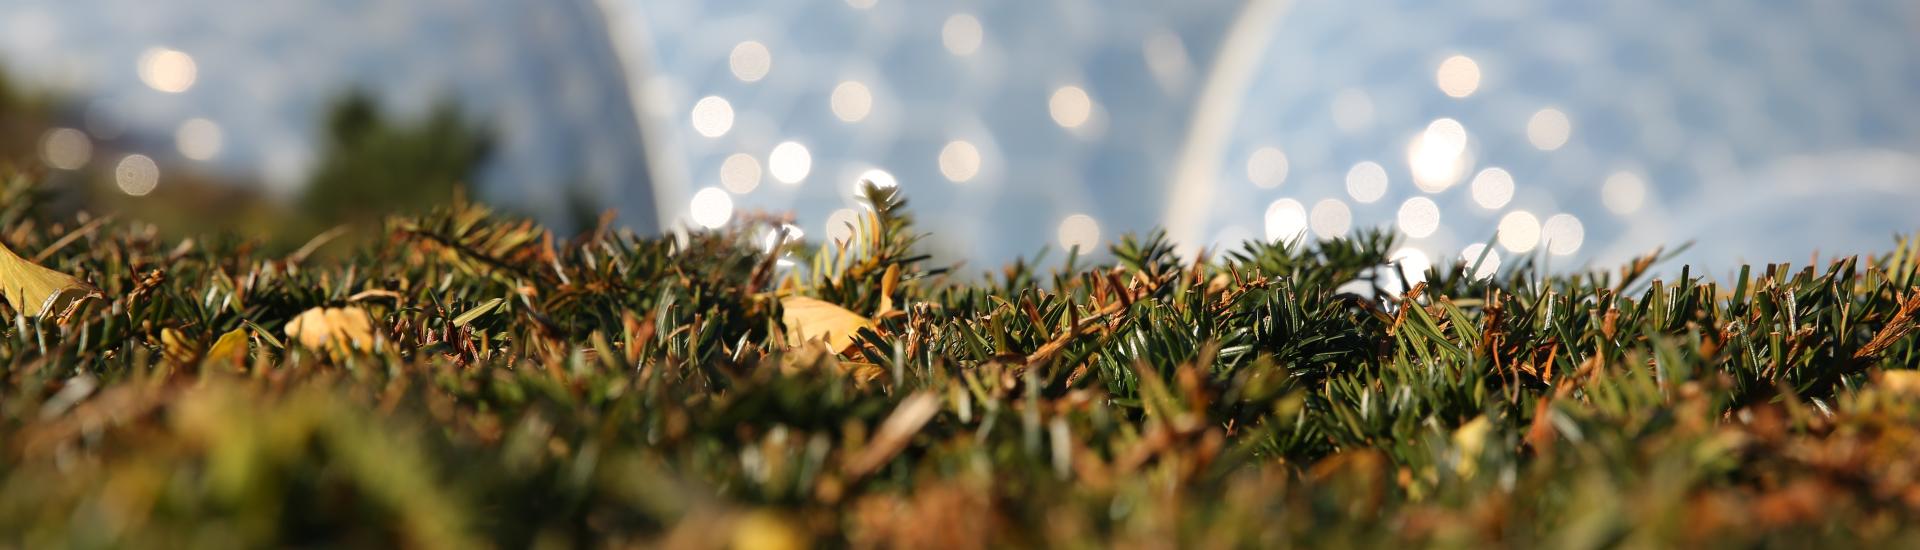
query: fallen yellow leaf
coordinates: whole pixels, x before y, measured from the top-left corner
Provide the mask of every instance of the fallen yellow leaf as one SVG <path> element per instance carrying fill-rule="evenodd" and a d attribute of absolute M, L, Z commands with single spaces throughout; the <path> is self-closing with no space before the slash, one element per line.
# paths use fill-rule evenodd
<path fill-rule="evenodd" d="M 785 327 L 788 345 L 797 347 L 811 340 L 821 340 L 832 350 L 843 353 L 855 345 L 857 332 L 862 328 L 874 329 L 876 325 L 871 320 L 834 304 L 816 299 L 798 296 L 789 296 L 781 300 L 783 312 L 782 321 Z"/>
<path fill-rule="evenodd" d="M 1911 396 L 1920 395 L 1920 370 L 1887 370 L 1881 373 L 1879 381 L 1879 386 L 1889 393 Z"/>
<path fill-rule="evenodd" d="M 1466 478 L 1470 478 L 1474 475 L 1481 454 L 1484 449 L 1492 428 L 1491 423 L 1483 414 L 1457 428 L 1451 437 L 1454 447 L 1458 452 L 1458 461 L 1455 467 L 1457 473 Z"/>
<path fill-rule="evenodd" d="M 731 530 L 731 547 L 743 550 L 800 550 L 809 546 L 805 533 L 790 520 L 771 512 L 761 511 L 747 514 L 735 521 Z"/>
<path fill-rule="evenodd" d="M 290 338 L 311 349 L 322 350 L 334 346 L 341 350 L 349 347 L 370 348 L 374 340 L 370 318 L 366 311 L 357 307 L 350 306 L 339 308 L 312 308 L 296 317 L 286 325 L 285 332 Z"/>
<path fill-rule="evenodd" d="M 221 336 L 209 349 L 202 361 L 208 364 L 217 364 L 224 363 L 232 366 L 245 367 L 248 349 L 248 339 L 244 328 L 231 331 Z"/>
<path fill-rule="evenodd" d="M 51 313 L 63 320 L 87 299 L 101 297 L 100 291 L 91 285 L 72 276 L 40 266 L 17 255 L 0 243 L 0 294 L 17 310 L 29 317 L 40 317 Z"/>
<path fill-rule="evenodd" d="M 315 349 L 323 347 L 331 336 L 331 331 L 325 327 L 325 314 L 323 308 L 313 308 L 297 316 L 286 325 L 285 332 L 290 340 L 296 341 L 305 347 Z"/>
<path fill-rule="evenodd" d="M 326 309 L 327 321 L 341 341 L 364 347 L 370 347 L 373 341 L 372 325 L 368 314 L 363 310 L 357 307 L 345 307 Z"/>
<path fill-rule="evenodd" d="M 164 328 L 161 333 L 161 338 L 163 354 L 169 360 L 177 364 L 186 364 L 191 363 L 199 357 L 201 350 L 197 342 L 193 341 L 177 330 L 170 328 Z"/>

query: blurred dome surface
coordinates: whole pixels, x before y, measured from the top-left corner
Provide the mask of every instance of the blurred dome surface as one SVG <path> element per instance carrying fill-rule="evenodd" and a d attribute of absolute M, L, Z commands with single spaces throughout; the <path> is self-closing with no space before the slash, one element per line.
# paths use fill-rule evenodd
<path fill-rule="evenodd" d="M 734 213 L 745 210 L 795 211 L 800 228 L 812 235 L 833 234 L 858 206 L 854 193 L 862 178 L 902 186 L 942 257 L 971 259 L 984 267 L 1050 246 L 1057 261 L 1063 244 L 1108 243 L 1125 231 L 1145 232 L 1161 224 L 1170 179 L 1189 137 L 1189 122 L 1228 33 L 1244 13 L 1258 21 L 1271 21 L 1279 3 L 1238 0 L 982 1 L 930 0 L 612 0 L 617 26 L 645 36 L 653 51 L 640 91 L 649 116 L 677 136 L 662 168 L 685 186 L 661 189 L 662 202 L 683 221 L 719 222 L 720 196 Z"/>
<path fill-rule="evenodd" d="M 1501 232 L 1499 255 L 1548 252 L 1550 266 L 1614 265 L 1658 246 L 1697 241 L 1681 259 L 1724 277 L 1741 262 L 1806 262 L 1816 249 L 1825 257 L 1889 249 L 1892 235 L 1920 230 L 1920 101 L 1920 5 L 1909 2 L 1699 2 L 1640 0 L 1597 2 L 1302 0 L 1277 22 L 1250 81 L 1210 183 L 1188 192 L 1202 216 L 1174 223 L 1189 235 L 1208 240 L 1301 231 L 1320 236 L 1343 229 L 1398 223 L 1410 246 L 1433 258 L 1452 258 Z M 1290 215 L 1295 204 L 1310 212 L 1303 220 Z"/>

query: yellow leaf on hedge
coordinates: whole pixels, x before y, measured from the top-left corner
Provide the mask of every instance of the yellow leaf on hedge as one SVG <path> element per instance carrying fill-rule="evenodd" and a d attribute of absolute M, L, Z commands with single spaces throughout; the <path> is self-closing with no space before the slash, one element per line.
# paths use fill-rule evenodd
<path fill-rule="evenodd" d="M 883 275 L 881 285 L 881 296 L 879 305 L 875 313 L 875 317 L 881 317 L 894 310 L 892 295 L 897 288 L 901 277 L 899 264 L 890 264 Z"/>
<path fill-rule="evenodd" d="M 64 317 L 87 298 L 101 297 L 100 291 L 91 285 L 72 276 L 40 266 L 17 255 L 4 245 L 0 245 L 0 295 L 17 310 L 28 317 L 39 317 L 50 314 Z"/>
<path fill-rule="evenodd" d="M 783 312 L 782 321 L 786 331 L 788 346 L 798 346 L 812 340 L 821 340 L 831 349 L 838 352 L 844 352 L 855 345 L 857 332 L 862 328 L 875 329 L 873 321 L 834 304 L 816 299 L 798 296 L 789 296 L 781 300 Z"/>

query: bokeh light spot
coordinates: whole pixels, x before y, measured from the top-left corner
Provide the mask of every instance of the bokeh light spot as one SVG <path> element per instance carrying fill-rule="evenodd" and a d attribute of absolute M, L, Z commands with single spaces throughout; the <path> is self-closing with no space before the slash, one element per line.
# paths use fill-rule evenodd
<path fill-rule="evenodd" d="M 761 182 L 762 176 L 762 166 L 754 156 L 744 153 L 736 153 L 727 157 L 723 162 L 720 169 L 720 179 L 723 187 L 736 194 L 746 194 L 755 190 Z"/>
<path fill-rule="evenodd" d="M 1063 219 L 1058 226 L 1057 235 L 1060 245 L 1064 248 L 1071 250 L 1077 248 L 1082 255 L 1091 253 L 1099 243 L 1100 229 L 1098 222 L 1091 216 L 1084 214 L 1072 214 Z"/>
<path fill-rule="evenodd" d="M 151 48 L 142 53 L 138 61 L 137 71 L 141 81 L 154 90 L 170 93 L 181 93 L 192 87 L 197 78 L 197 65 L 193 57 L 181 51 L 167 48 Z"/>
<path fill-rule="evenodd" d="M 1570 119 L 1566 114 L 1558 109 L 1549 107 L 1539 110 L 1530 117 L 1526 129 L 1529 142 L 1536 148 L 1543 151 L 1554 151 L 1564 146 L 1570 138 L 1572 128 Z"/>
<path fill-rule="evenodd" d="M 768 158 L 769 172 L 775 180 L 787 184 L 797 184 L 804 180 L 811 171 L 812 159 L 810 152 L 804 145 L 793 141 L 787 141 L 779 144 L 772 150 Z"/>
<path fill-rule="evenodd" d="M 1430 123 L 1422 135 L 1427 146 L 1434 147 L 1434 153 L 1446 155 L 1457 155 L 1465 151 L 1467 140 L 1466 130 L 1462 124 L 1453 118 L 1441 118 Z"/>
<path fill-rule="evenodd" d="M 1434 121 L 1409 144 L 1407 155 L 1415 186 L 1426 192 L 1433 193 L 1443 191 L 1458 181 L 1470 166 L 1466 151 L 1468 138 L 1465 128 L 1455 119 L 1443 118 Z"/>
<path fill-rule="evenodd" d="M 1603 185 L 1601 191 L 1603 205 L 1610 211 L 1619 215 L 1627 215 L 1636 212 L 1643 206 L 1646 193 L 1646 184 L 1643 178 L 1633 172 L 1621 171 L 1609 176 Z"/>
<path fill-rule="evenodd" d="M 717 96 L 707 96 L 697 101 L 691 112 L 692 123 L 694 128 L 700 135 L 711 138 L 715 138 L 725 135 L 732 128 L 734 121 L 734 112 L 729 102 L 724 98 Z"/>
<path fill-rule="evenodd" d="M 187 158 L 200 161 L 210 160 L 219 154 L 223 148 L 224 142 L 223 131 L 219 125 L 207 119 L 195 118 L 184 122 L 175 132 L 176 149 Z"/>
<path fill-rule="evenodd" d="M 1269 241 L 1291 242 L 1301 236 L 1308 228 L 1308 217 L 1305 207 L 1299 202 L 1293 199 L 1279 199 L 1269 204 L 1264 216 L 1265 233 Z"/>
<path fill-rule="evenodd" d="M 1313 231 L 1318 237 L 1325 238 L 1342 237 L 1349 231 L 1352 221 L 1352 215 L 1348 206 L 1340 200 L 1330 198 L 1321 200 L 1315 204 L 1310 214 L 1310 224 Z"/>
<path fill-rule="evenodd" d="M 978 175 L 981 167 L 981 156 L 978 150 L 972 143 L 962 140 L 958 140 L 948 143 L 941 151 L 938 158 L 939 168 L 943 176 L 954 183 L 962 183 L 970 181 Z"/>
<path fill-rule="evenodd" d="M 962 13 L 949 16 L 942 27 L 942 43 L 946 50 L 955 56 L 968 56 L 976 52 L 982 46 L 984 34 L 980 21 L 973 15 Z"/>
<path fill-rule="evenodd" d="M 1471 183 L 1471 193 L 1473 199 L 1480 207 L 1491 210 L 1503 208 L 1511 201 L 1514 193 L 1514 184 L 1511 174 L 1502 168 L 1490 167 L 1479 172 Z"/>
<path fill-rule="evenodd" d="M 41 141 L 41 154 L 44 161 L 53 168 L 64 170 L 76 170 L 84 166 L 91 158 L 93 147 L 91 140 L 80 130 L 69 128 L 57 128 L 47 132 Z"/>
<path fill-rule="evenodd" d="M 733 213 L 733 202 L 726 192 L 716 187 L 706 187 L 695 193 L 691 199 L 689 212 L 692 220 L 697 225 L 710 229 L 721 227 L 728 222 Z"/>
<path fill-rule="evenodd" d="M 1550 217 L 1542 224 L 1541 233 L 1548 250 L 1552 254 L 1558 256 L 1570 255 L 1578 251 L 1584 241 L 1584 230 L 1583 225 L 1578 218 L 1570 214 L 1562 213 Z"/>
<path fill-rule="evenodd" d="M 1433 234 L 1440 226 L 1441 213 L 1436 203 L 1428 198 L 1419 196 L 1410 198 L 1402 203 L 1397 212 L 1396 221 L 1401 231 L 1412 238 L 1424 238 Z"/>
<path fill-rule="evenodd" d="M 743 82 L 757 82 L 766 77 L 771 68 L 771 55 L 769 49 L 762 43 L 755 41 L 745 41 L 736 45 L 731 52 L 728 59 L 731 72 L 738 79 Z"/>
<path fill-rule="evenodd" d="M 157 186 L 160 173 L 156 162 L 148 156 L 133 153 L 123 158 L 116 164 L 114 179 L 117 186 L 121 191 L 131 196 L 145 196 L 152 192 Z"/>
<path fill-rule="evenodd" d="M 871 113 L 873 100 L 871 92 L 867 86 L 857 81 L 845 81 L 836 86 L 830 97 L 830 106 L 836 117 L 845 122 L 852 123 L 862 121 Z"/>
<path fill-rule="evenodd" d="M 1465 98 L 1472 94 L 1479 88 L 1481 80 L 1481 72 L 1477 63 L 1473 59 L 1463 55 L 1454 55 L 1442 61 L 1438 68 L 1436 78 L 1439 89 L 1448 96 L 1455 98 Z"/>
<path fill-rule="evenodd" d="M 1277 148 L 1268 146 L 1257 149 L 1249 156 L 1246 164 L 1247 176 L 1258 188 L 1273 188 L 1283 184 L 1289 173 L 1290 167 L 1289 160 L 1285 153 Z"/>
<path fill-rule="evenodd" d="M 1080 127 L 1090 119 L 1092 112 L 1092 100 L 1085 90 L 1077 86 L 1065 86 L 1056 90 L 1052 95 L 1049 101 L 1049 111 L 1052 118 L 1061 127 L 1070 129 Z"/>
<path fill-rule="evenodd" d="M 1360 203 L 1371 203 L 1377 201 L 1385 195 L 1389 182 L 1388 172 L 1380 164 L 1370 161 L 1362 161 L 1352 166 L 1348 171 L 1345 177 L 1345 185 L 1350 196 Z"/>
<path fill-rule="evenodd" d="M 1541 234 L 1541 228 L 1538 219 L 1532 214 L 1526 211 L 1517 210 L 1504 215 L 1499 222 L 1497 231 L 1499 244 L 1510 252 L 1517 253 L 1525 253 L 1531 251 L 1538 245 Z"/>

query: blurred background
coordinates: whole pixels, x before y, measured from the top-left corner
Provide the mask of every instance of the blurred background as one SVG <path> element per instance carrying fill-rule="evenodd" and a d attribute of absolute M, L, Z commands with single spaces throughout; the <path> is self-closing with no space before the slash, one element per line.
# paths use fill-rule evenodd
<path fill-rule="evenodd" d="M 1049 247 L 1092 246 L 1161 226 L 1189 250 L 1260 238 L 1330 237 L 1390 224 L 1405 236 L 1399 256 L 1411 264 L 1448 262 L 1491 245 L 1492 261 L 1536 254 L 1555 269 L 1612 265 L 1661 245 L 1696 242 L 1681 259 L 1721 276 L 1742 262 L 1792 262 L 1889 248 L 1892 234 L 1920 230 L 1920 5 L 1892 0 L 1811 1 L 1223 0 L 408 0 L 0 0 L 0 154 L 43 167 L 77 209 L 131 208 L 169 224 L 225 219 L 312 231 L 382 211 L 421 208 L 466 193 L 568 230 L 590 226 L 604 208 L 641 233 L 717 227 L 751 211 L 788 212 L 812 240 L 843 235 L 862 179 L 906 189 L 939 257 L 983 268 Z"/>

